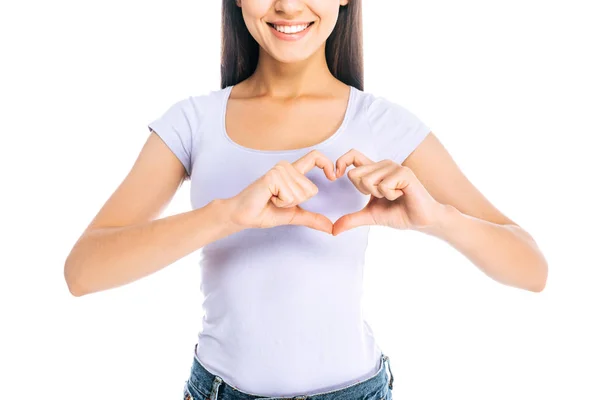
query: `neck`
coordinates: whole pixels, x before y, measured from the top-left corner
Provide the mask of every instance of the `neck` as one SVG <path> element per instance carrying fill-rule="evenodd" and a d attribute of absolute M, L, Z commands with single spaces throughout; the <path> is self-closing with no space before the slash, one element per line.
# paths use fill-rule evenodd
<path fill-rule="evenodd" d="M 283 63 L 275 59 L 260 47 L 257 68 L 247 82 L 259 93 L 266 96 L 289 99 L 301 96 L 310 93 L 319 92 L 337 82 L 337 80 L 331 73 L 327 65 L 325 54 L 325 43 L 322 47 L 306 60 L 293 63 Z"/>

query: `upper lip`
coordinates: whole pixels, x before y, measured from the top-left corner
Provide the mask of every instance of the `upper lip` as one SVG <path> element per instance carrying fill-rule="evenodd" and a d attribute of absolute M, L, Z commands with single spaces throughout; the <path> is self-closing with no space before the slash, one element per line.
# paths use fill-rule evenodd
<path fill-rule="evenodd" d="M 267 21 L 268 24 L 276 25 L 281 26 L 292 26 L 303 25 L 307 25 L 315 21 L 287 21 L 283 20 L 281 21 Z"/>

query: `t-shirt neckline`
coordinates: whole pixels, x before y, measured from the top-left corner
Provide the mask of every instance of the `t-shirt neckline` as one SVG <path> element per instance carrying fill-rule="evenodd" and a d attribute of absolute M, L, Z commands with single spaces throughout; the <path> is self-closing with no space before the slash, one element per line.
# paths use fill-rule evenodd
<path fill-rule="evenodd" d="M 294 149 L 278 150 L 263 150 L 246 147 L 232 140 L 227 133 L 226 128 L 226 115 L 227 103 L 234 85 L 230 85 L 225 88 L 224 94 L 221 106 L 221 113 L 220 117 L 221 123 L 221 133 L 228 142 L 235 147 L 241 150 L 254 153 L 275 155 L 282 154 L 287 154 L 301 152 L 305 152 L 325 146 L 329 144 L 339 137 L 345 129 L 352 112 L 357 89 L 349 84 L 350 91 L 344 115 L 342 122 L 336 131 L 330 136 L 324 140 L 312 146 Z"/>

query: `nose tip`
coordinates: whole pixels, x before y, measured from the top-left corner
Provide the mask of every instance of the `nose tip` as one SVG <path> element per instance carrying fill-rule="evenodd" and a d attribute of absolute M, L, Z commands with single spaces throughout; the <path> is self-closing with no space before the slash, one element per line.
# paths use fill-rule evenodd
<path fill-rule="evenodd" d="M 294 15 L 303 10 L 304 6 L 304 2 L 301 0 L 277 0 L 275 4 L 275 11 L 283 13 L 290 15 Z"/>

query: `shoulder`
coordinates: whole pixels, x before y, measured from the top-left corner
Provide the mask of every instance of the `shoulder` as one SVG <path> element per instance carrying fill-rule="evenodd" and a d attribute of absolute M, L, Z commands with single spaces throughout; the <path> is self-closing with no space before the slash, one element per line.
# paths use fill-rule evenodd
<path fill-rule="evenodd" d="M 184 127 L 193 132 L 189 132 L 193 135 L 199 126 L 211 119 L 207 117 L 218 115 L 217 111 L 222 105 L 228 88 L 224 89 L 212 90 L 193 94 L 173 100 L 167 102 L 168 105 L 153 123 L 153 125 L 167 124 L 177 127 L 182 133 Z"/>
<path fill-rule="evenodd" d="M 417 116 L 404 106 L 401 101 L 392 100 L 384 96 L 378 95 L 374 93 L 363 91 L 356 89 L 359 106 L 371 126 L 376 126 L 383 125 L 413 123 Z"/>
<path fill-rule="evenodd" d="M 380 159 L 390 159 L 401 164 L 405 159 L 424 139 L 430 133 L 430 128 L 415 114 L 399 103 L 382 96 L 367 92 L 357 90 L 357 102 L 368 127 Z"/>
<path fill-rule="evenodd" d="M 368 92 L 362 91 L 357 89 L 357 102 L 360 109 L 374 133 L 385 131 L 411 130 L 417 128 L 426 129 L 420 118 L 413 112 L 404 106 L 401 101 L 395 101 L 383 96 Z"/>
<path fill-rule="evenodd" d="M 175 101 L 171 107 L 183 111 L 184 114 L 192 114 L 201 119 L 203 116 L 212 114 L 214 111 L 222 105 L 229 88 L 213 90 L 193 94 Z"/>
<path fill-rule="evenodd" d="M 220 89 L 192 95 L 172 101 L 166 109 L 148 124 L 148 129 L 155 132 L 167 145 L 178 158 L 184 166 L 188 175 L 191 173 L 199 144 L 204 132 L 214 125 L 218 119 L 214 117 L 220 115 L 217 111 L 225 98 L 228 89 Z"/>
<path fill-rule="evenodd" d="M 215 110 L 221 105 L 227 90 L 228 89 L 221 89 L 192 94 L 175 100 L 167 101 L 168 106 L 150 123 L 148 127 L 158 133 L 159 130 L 165 131 L 170 129 L 179 136 L 188 137 L 194 137 L 200 125 L 206 122 L 208 116 L 216 115 Z"/>

